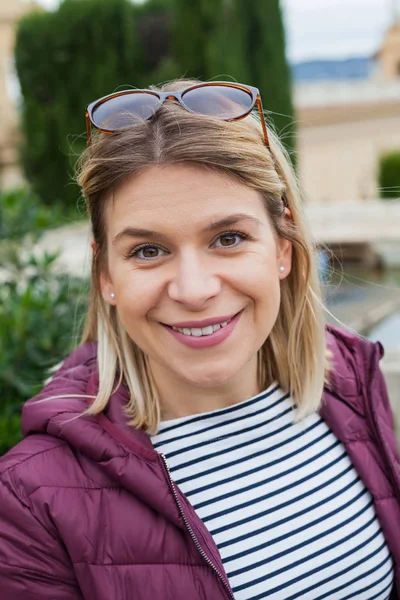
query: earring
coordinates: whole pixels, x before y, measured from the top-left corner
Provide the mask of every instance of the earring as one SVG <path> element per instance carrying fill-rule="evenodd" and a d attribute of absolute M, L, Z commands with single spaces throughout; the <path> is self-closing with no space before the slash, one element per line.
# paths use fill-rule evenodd
<path fill-rule="evenodd" d="M 279 267 L 279 271 L 282 273 L 285 271 L 285 267 L 282 265 Z"/>
<path fill-rule="evenodd" d="M 112 291 L 110 295 L 113 300 L 115 300 L 115 293 L 113 292 Z"/>

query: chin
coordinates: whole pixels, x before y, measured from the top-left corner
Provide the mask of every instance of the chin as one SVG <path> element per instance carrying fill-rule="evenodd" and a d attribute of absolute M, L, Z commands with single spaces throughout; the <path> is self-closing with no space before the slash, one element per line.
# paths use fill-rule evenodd
<path fill-rule="evenodd" d="M 186 380 L 196 386 L 213 388 L 225 385 L 236 376 L 241 367 L 235 369 L 230 366 L 226 368 L 218 368 L 212 367 L 208 368 L 206 367 L 202 370 L 193 373 L 186 371 L 184 375 Z"/>

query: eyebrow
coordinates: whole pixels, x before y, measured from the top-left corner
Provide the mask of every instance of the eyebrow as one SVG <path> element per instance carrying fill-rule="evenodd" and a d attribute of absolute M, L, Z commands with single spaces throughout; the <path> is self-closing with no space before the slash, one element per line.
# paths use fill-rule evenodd
<path fill-rule="evenodd" d="M 262 225 L 262 221 L 256 217 L 252 215 L 244 213 L 237 213 L 212 222 L 203 229 L 203 232 L 211 232 L 226 227 L 230 227 L 242 221 L 248 221 L 258 225 Z M 143 238 L 157 238 L 163 240 L 165 240 L 169 237 L 159 232 L 152 230 L 130 227 L 126 227 L 117 234 L 113 239 L 112 244 L 115 245 L 124 236 Z"/>
<path fill-rule="evenodd" d="M 237 213 L 221 219 L 211 223 L 203 231 L 213 231 L 220 228 L 229 227 L 238 223 L 242 221 L 249 221 L 255 224 L 259 225 L 263 224 L 261 220 L 254 216 L 246 213 Z"/>
<path fill-rule="evenodd" d="M 156 238 L 166 240 L 167 236 L 158 232 L 151 230 L 129 227 L 122 229 L 112 240 L 112 245 L 114 245 L 122 238 L 126 236 L 132 237 L 145 238 Z"/>

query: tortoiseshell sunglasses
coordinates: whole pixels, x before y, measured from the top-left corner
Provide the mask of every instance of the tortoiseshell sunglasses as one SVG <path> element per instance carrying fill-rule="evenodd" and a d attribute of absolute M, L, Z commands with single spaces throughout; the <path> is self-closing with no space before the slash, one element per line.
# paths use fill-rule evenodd
<path fill-rule="evenodd" d="M 257 106 L 266 146 L 270 148 L 267 129 L 263 112 L 261 97 L 258 89 L 248 85 L 226 82 L 206 82 L 196 84 L 179 91 L 162 92 L 151 90 L 126 90 L 105 96 L 88 105 L 86 111 L 86 124 L 88 143 L 91 144 L 91 125 L 103 133 L 110 134 L 145 120 L 151 119 L 166 100 L 176 101 L 188 111 L 193 113 L 227 121 L 237 121 L 246 117 Z"/>

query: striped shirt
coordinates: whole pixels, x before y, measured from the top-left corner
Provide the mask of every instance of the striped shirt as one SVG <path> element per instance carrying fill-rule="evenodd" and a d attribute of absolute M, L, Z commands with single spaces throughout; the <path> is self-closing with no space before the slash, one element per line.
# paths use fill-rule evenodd
<path fill-rule="evenodd" d="M 372 498 L 351 463 L 344 447 L 317 413 L 298 423 L 293 423 L 294 407 L 292 399 L 274 384 L 261 394 L 230 407 L 161 423 L 159 433 L 151 438 L 155 449 L 165 455 L 174 481 L 186 495 L 216 542 L 236 600 L 258 600 L 269 598 L 276 600 L 328 600 L 388 600 L 393 584 L 393 562 L 376 516 Z"/>

